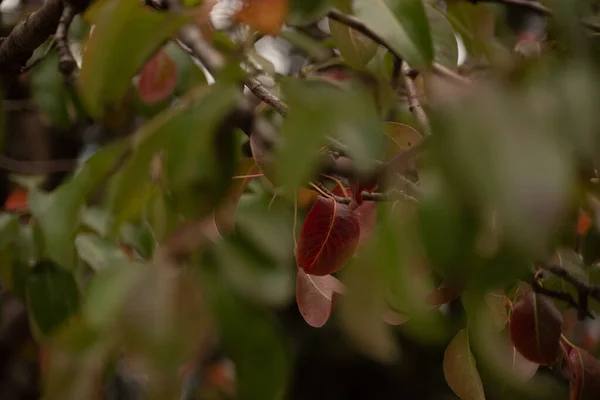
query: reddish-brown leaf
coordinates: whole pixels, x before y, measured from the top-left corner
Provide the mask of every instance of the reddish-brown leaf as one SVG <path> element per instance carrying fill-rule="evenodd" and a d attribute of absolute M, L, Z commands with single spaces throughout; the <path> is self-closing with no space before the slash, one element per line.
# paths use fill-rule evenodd
<path fill-rule="evenodd" d="M 351 257 L 357 247 L 360 235 L 360 226 L 358 216 L 347 205 L 338 203 L 332 199 L 318 196 L 307 216 L 300 233 L 296 250 L 296 264 L 308 274 L 323 276 L 337 271 L 342 268 L 346 260 Z"/>
<path fill-rule="evenodd" d="M 18 187 L 12 191 L 8 197 L 5 202 L 5 206 L 4 207 L 6 211 L 12 211 L 14 212 L 24 210 L 28 208 L 28 193 L 26 189 Z"/>
<path fill-rule="evenodd" d="M 577 233 L 582 236 L 585 236 L 592 226 L 592 222 L 590 217 L 588 213 L 581 213 L 578 218 L 578 222 Z"/>
<path fill-rule="evenodd" d="M 600 362 L 586 351 L 580 348 L 575 347 L 571 349 L 569 356 L 569 365 L 572 370 L 573 379 L 570 384 L 570 400 L 596 400 L 600 398 Z"/>
<path fill-rule="evenodd" d="M 164 101 L 174 92 L 177 82 L 178 75 L 176 65 L 164 51 L 159 51 L 145 64 L 140 73 L 138 85 L 138 92 L 142 101 L 149 104 L 155 104 Z"/>
<path fill-rule="evenodd" d="M 244 5 L 236 15 L 236 21 L 246 24 L 260 32 L 267 35 L 278 35 L 280 32 L 288 12 L 288 0 L 244 0 Z"/>
<path fill-rule="evenodd" d="M 312 276 L 307 274 L 299 267 L 296 282 L 296 299 L 299 310 L 306 322 L 310 325 L 317 328 L 322 327 L 330 317 L 337 295 L 341 294 L 343 290 L 343 284 L 337 279 L 331 275 L 319 276 Z"/>
<path fill-rule="evenodd" d="M 561 331 L 561 327 L 563 320 L 562 315 L 551 300 L 545 296 L 533 292 L 529 292 L 514 305 L 510 320 L 510 335 L 512 343 L 523 356 L 529 360 L 544 365 L 550 365 L 554 364 L 558 353 Z"/>

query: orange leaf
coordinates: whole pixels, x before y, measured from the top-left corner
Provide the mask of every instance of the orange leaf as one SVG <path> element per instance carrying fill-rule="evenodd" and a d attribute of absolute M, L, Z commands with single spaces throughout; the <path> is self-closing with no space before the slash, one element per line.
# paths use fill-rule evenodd
<path fill-rule="evenodd" d="M 287 0 L 245 0 L 242 8 L 238 12 L 235 17 L 238 22 L 246 24 L 260 32 L 267 35 L 278 35 L 287 15 L 289 6 Z"/>
<path fill-rule="evenodd" d="M 13 190 L 6 200 L 5 203 L 5 211 L 16 211 L 26 209 L 28 206 L 28 193 L 26 189 L 18 187 L 14 190 Z"/>

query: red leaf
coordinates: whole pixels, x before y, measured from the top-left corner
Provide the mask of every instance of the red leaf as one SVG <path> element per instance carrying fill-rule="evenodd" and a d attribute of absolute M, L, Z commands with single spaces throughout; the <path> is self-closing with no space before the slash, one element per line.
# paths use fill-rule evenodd
<path fill-rule="evenodd" d="M 8 197 L 5 202 L 5 206 L 4 207 L 6 211 L 17 211 L 25 209 L 28 207 L 28 193 L 26 189 L 18 187 L 12 191 Z"/>
<path fill-rule="evenodd" d="M 335 272 L 342 268 L 345 262 L 354 252 L 358 244 L 360 233 L 360 225 L 357 215 L 346 204 L 340 204 L 328 198 L 318 196 L 307 216 L 300 233 L 296 250 L 297 265 L 309 274 L 321 276 Z"/>
<path fill-rule="evenodd" d="M 587 352 L 579 348 L 575 347 L 570 351 L 569 358 L 569 364 L 572 369 L 573 375 L 570 385 L 570 400 L 597 400 L 600 396 L 600 362 Z"/>
<path fill-rule="evenodd" d="M 563 318 L 559 311 L 550 299 L 542 295 L 533 292 L 529 292 L 514 305 L 510 320 L 510 331 L 511 341 L 520 353 L 529 360 L 544 365 L 551 365 L 555 362 L 558 352 Z"/>
<path fill-rule="evenodd" d="M 155 104 L 164 101 L 172 94 L 176 87 L 178 75 L 176 65 L 164 51 L 159 51 L 145 64 L 140 73 L 138 88 L 139 95 L 142 101 L 149 104 Z"/>
<path fill-rule="evenodd" d="M 342 283 L 334 277 L 330 275 L 320 276 L 312 276 L 305 273 L 302 269 L 298 268 L 298 272 L 296 282 L 296 299 L 299 310 L 306 322 L 310 325 L 317 328 L 322 327 L 330 317 L 337 295 L 342 293 L 343 289 Z"/>

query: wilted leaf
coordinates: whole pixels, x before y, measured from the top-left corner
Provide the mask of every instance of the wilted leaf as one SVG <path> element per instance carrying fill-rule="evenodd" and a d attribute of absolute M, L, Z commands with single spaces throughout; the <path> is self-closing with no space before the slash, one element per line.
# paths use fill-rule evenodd
<path fill-rule="evenodd" d="M 70 272 L 64 270 L 49 262 L 41 262 L 28 274 L 26 284 L 26 295 L 28 308 L 32 322 L 42 335 L 49 335 L 72 315 L 76 312 L 79 306 L 79 291 L 73 276 Z"/>
<path fill-rule="evenodd" d="M 379 45 L 361 33 L 339 22 L 329 19 L 329 28 L 331 32 L 332 38 L 337 48 L 346 62 L 351 66 L 355 68 L 361 68 L 374 56 Z"/>
<path fill-rule="evenodd" d="M 418 144 L 422 139 L 422 137 L 415 129 L 408 125 L 395 122 L 385 122 L 385 132 L 392 145 L 388 147 L 388 158 L 398 153 L 399 150 L 406 150 Z"/>
<path fill-rule="evenodd" d="M 429 27 L 422 0 L 353 0 L 354 14 L 363 21 L 367 26 L 381 37 L 413 67 L 418 68 L 424 67 L 433 60 L 434 54 Z"/>
<path fill-rule="evenodd" d="M 570 367 L 572 368 L 573 378 L 570 384 L 570 400 L 593 400 L 597 399 L 600 393 L 600 362 L 586 351 L 579 348 L 575 347 L 571 349 L 569 356 Z"/>
<path fill-rule="evenodd" d="M 259 32 L 269 35 L 278 35 L 285 19 L 289 8 L 288 0 L 243 0 L 243 6 L 236 15 L 236 19 L 240 22 L 248 25 Z"/>
<path fill-rule="evenodd" d="M 299 311 L 307 323 L 312 326 L 318 328 L 323 326 L 328 320 L 331 314 L 335 301 L 335 297 L 343 292 L 343 286 L 336 278 L 330 275 L 318 276 L 308 275 L 299 267 L 296 279 L 296 299 Z"/>
<path fill-rule="evenodd" d="M 485 400 L 485 396 L 481 379 L 476 367 L 475 361 L 470 349 L 469 338 L 466 330 L 463 329 L 454 337 L 446 349 L 444 356 L 443 368 L 445 377 L 448 384 L 457 396 L 462 400 Z"/>
<path fill-rule="evenodd" d="M 332 199 L 318 197 L 306 218 L 299 237 L 296 252 L 297 265 L 309 274 L 323 276 L 337 271 L 344 266 L 345 261 L 354 253 L 360 237 L 360 224 L 357 216 L 347 205 L 338 203 Z"/>
<path fill-rule="evenodd" d="M 178 73 L 175 65 L 167 53 L 163 51 L 159 51 L 145 64 L 140 73 L 138 85 L 138 92 L 142 101 L 151 104 L 159 103 L 167 99 L 174 92 L 178 79 Z"/>
<path fill-rule="evenodd" d="M 157 48 L 161 44 L 172 35 L 187 20 L 183 15 L 153 11 L 136 0 L 98 0 L 86 11 L 85 18 L 94 25 L 93 34 L 87 44 L 83 56 L 81 72 L 81 92 L 92 115 L 97 117 L 102 115 L 104 106 L 118 103 L 130 85 L 131 80 L 141 66 Z"/>
<path fill-rule="evenodd" d="M 550 299 L 543 295 L 532 292 L 529 292 L 514 305 L 510 320 L 510 333 L 511 341 L 517 349 L 526 359 L 544 365 L 553 365 L 556 360 L 558 353 L 561 332 L 561 328 L 563 320 L 562 316 L 554 304 Z"/>

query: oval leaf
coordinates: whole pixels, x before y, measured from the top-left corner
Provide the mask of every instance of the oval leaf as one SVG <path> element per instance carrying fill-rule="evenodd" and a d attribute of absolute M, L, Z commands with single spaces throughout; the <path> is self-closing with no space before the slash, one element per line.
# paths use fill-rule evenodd
<path fill-rule="evenodd" d="M 163 51 L 159 51 L 146 63 L 141 72 L 138 84 L 138 92 L 142 101 L 149 104 L 154 104 L 159 103 L 167 99 L 174 91 L 177 84 L 178 76 L 175 64 L 169 56 Z"/>
<path fill-rule="evenodd" d="M 413 67 L 418 68 L 424 67 L 433 60 L 434 54 L 432 42 L 427 19 L 422 0 L 353 0 L 353 6 L 355 15 L 362 20 L 368 27 L 382 38 Z"/>
<path fill-rule="evenodd" d="M 329 20 L 329 27 L 333 41 L 344 59 L 349 65 L 355 68 L 361 68 L 374 56 L 379 45 L 361 33 L 349 27 L 334 20 Z"/>
<path fill-rule="evenodd" d="M 593 400 L 598 399 L 600 392 L 600 362 L 587 352 L 582 349 L 574 347 L 569 354 L 569 360 L 573 375 L 570 385 L 570 400 Z"/>
<path fill-rule="evenodd" d="M 475 361 L 471 352 L 467 332 L 463 329 L 454 337 L 446 349 L 444 356 L 443 367 L 445 377 L 448 384 L 453 391 L 462 400 L 484 400 L 485 398 L 483 387 L 480 376 L 476 368 Z"/>
<path fill-rule="evenodd" d="M 72 274 L 48 262 L 42 262 L 35 267 L 29 274 L 27 278 L 26 289 L 26 294 L 28 309 L 31 317 L 40 333 L 48 335 L 61 325 L 72 315 L 76 312 L 79 304 L 79 294 L 77 286 Z"/>
<path fill-rule="evenodd" d="M 309 274 L 321 276 L 335 272 L 341 269 L 346 260 L 355 252 L 360 236 L 360 224 L 357 216 L 347 205 L 338 203 L 332 199 L 318 197 L 307 216 L 299 236 L 296 252 L 297 265 Z"/>
<path fill-rule="evenodd" d="M 563 318 L 559 311 L 550 299 L 542 295 L 533 292 L 529 292 L 515 304 L 510 319 L 510 333 L 511 341 L 517 349 L 526 359 L 544 365 L 553 365 L 558 354 L 561 329 Z"/>
<path fill-rule="evenodd" d="M 331 275 L 317 276 L 312 276 L 307 274 L 299 267 L 296 282 L 296 299 L 299 310 L 305 321 L 310 325 L 317 328 L 322 327 L 330 317 L 337 295 L 342 293 L 343 289 L 342 283 L 337 279 Z"/>

